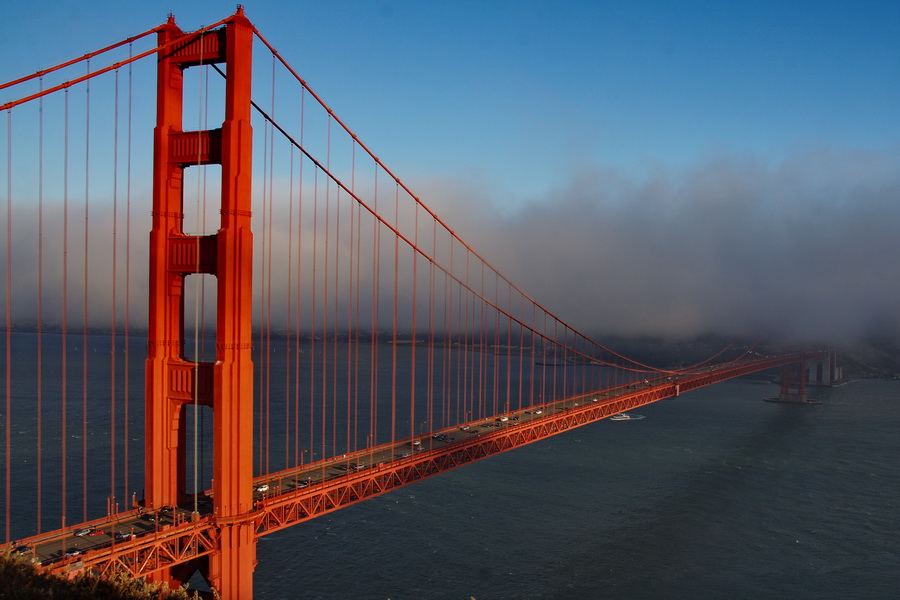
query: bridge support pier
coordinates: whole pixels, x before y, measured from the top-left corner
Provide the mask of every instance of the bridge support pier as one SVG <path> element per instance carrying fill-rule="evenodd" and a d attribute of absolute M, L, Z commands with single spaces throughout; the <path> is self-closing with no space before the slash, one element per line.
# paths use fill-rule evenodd
<path fill-rule="evenodd" d="M 220 551 L 211 556 L 208 577 L 211 584 L 220 594 L 222 598 L 232 598 L 237 599 L 252 598 L 253 586 L 253 571 L 257 563 L 256 554 L 256 530 L 253 522 L 241 522 L 229 525 L 221 525 L 220 530 Z"/>
<path fill-rule="evenodd" d="M 782 375 L 781 388 L 779 398 L 781 402 L 797 402 L 804 403 L 808 401 L 806 389 L 806 363 L 802 358 L 799 364 L 787 365 L 782 369 Z"/>
<path fill-rule="evenodd" d="M 821 402 L 809 399 L 807 393 L 807 372 L 806 361 L 801 352 L 801 360 L 797 363 L 785 365 L 782 370 L 781 379 L 781 389 L 778 398 L 767 398 L 766 401 L 793 404 L 817 404 Z"/>
<path fill-rule="evenodd" d="M 185 35 L 171 19 L 159 32 L 157 120 L 154 136 L 153 226 L 150 237 L 148 357 L 146 368 L 146 507 L 150 511 L 185 502 L 190 497 L 212 487 L 213 512 L 218 528 L 218 548 L 207 556 L 162 574 L 158 578 L 181 586 L 199 570 L 223 600 L 252 599 L 252 576 L 256 563 L 256 530 L 252 519 L 253 439 L 252 289 L 251 174 L 252 167 L 251 80 L 253 29 L 240 8 L 222 29 Z M 183 132 L 183 71 L 189 67 L 225 63 L 225 118 L 220 129 Z M 216 361 L 205 364 L 185 357 L 185 277 L 203 274 L 216 277 Z M 184 168 L 214 164 L 222 165 L 221 224 L 214 235 L 189 235 L 184 232 Z M 213 481 L 194 481 L 189 490 L 185 465 L 187 460 L 185 408 L 192 404 L 213 409 Z"/>

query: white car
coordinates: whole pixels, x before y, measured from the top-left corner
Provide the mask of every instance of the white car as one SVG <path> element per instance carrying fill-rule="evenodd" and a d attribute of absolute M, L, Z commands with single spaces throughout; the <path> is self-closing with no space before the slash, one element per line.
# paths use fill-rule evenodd
<path fill-rule="evenodd" d="M 265 492 L 269 490 L 269 485 L 267 484 L 262 484 L 257 486 L 253 489 L 257 492 Z"/>

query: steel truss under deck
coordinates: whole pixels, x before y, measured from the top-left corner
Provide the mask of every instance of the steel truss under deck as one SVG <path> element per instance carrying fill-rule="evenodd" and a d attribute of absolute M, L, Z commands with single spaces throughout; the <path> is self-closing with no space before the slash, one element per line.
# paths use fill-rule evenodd
<path fill-rule="evenodd" d="M 386 462 L 303 488 L 279 493 L 257 500 L 254 510 L 241 521 L 251 523 L 258 537 L 274 532 L 487 457 L 517 448 L 611 416 L 725 380 L 798 362 L 817 355 L 791 354 L 752 362 L 740 363 L 695 374 L 641 384 L 633 384 L 577 396 L 544 405 L 541 417 L 502 427 L 403 458 Z M 51 570 L 58 573 L 72 573 L 86 569 L 99 573 L 122 570 L 136 577 L 152 577 L 214 554 L 220 545 L 219 532 L 228 521 L 211 515 L 195 515 L 172 525 L 160 525 L 154 532 L 54 564 Z M 347 456 L 347 460 L 366 457 L 368 450 Z M 62 532 L 50 532 L 38 537 L 44 540 Z M 22 540 L 34 544 L 40 539 Z M 315 462 L 306 468 L 316 468 Z"/>

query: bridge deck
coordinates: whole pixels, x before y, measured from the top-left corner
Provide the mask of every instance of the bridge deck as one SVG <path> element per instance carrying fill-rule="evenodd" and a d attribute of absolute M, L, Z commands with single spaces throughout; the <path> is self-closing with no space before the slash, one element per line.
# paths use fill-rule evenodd
<path fill-rule="evenodd" d="M 264 535 L 491 455 L 525 445 L 564 431 L 713 383 L 798 361 L 797 354 L 729 365 L 677 378 L 662 376 L 640 383 L 611 388 L 472 422 L 449 429 L 432 432 L 421 438 L 403 440 L 257 478 L 254 483 L 255 511 L 246 518 L 254 523 L 259 536 Z M 90 568 L 101 573 L 118 566 L 140 577 L 210 553 L 217 547 L 219 521 L 213 513 L 213 499 L 204 496 L 195 513 L 192 506 L 168 507 L 150 514 L 137 509 L 35 536 L 9 545 L 14 550 L 27 555 L 56 573 Z"/>

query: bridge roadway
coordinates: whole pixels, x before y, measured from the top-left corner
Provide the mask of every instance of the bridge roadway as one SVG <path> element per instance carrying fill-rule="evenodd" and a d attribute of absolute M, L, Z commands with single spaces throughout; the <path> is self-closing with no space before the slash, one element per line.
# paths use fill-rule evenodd
<path fill-rule="evenodd" d="M 246 518 L 254 523 L 259 536 L 276 531 L 436 474 L 628 410 L 724 380 L 801 361 L 799 353 L 713 367 L 680 377 L 659 377 L 523 409 L 434 432 L 420 438 L 402 440 L 257 478 L 254 482 L 254 510 Z M 196 513 L 191 506 L 166 507 L 148 514 L 139 508 L 7 544 L 7 548 L 28 556 L 53 572 L 66 573 L 88 568 L 99 574 L 117 566 L 138 577 L 211 553 L 217 548 L 218 528 L 211 497 L 205 496 L 199 501 Z"/>

